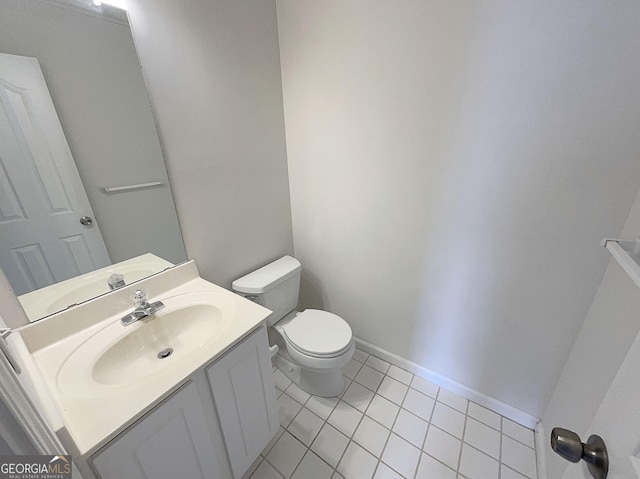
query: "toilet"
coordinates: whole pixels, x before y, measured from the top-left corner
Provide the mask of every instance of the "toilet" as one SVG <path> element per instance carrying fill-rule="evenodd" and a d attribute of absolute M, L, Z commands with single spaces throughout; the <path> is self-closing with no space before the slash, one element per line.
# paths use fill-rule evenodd
<path fill-rule="evenodd" d="M 295 311 L 298 299 L 301 271 L 302 267 L 299 261 L 289 255 L 277 260 L 232 282 L 233 291 L 273 311 L 267 319 L 269 330 L 269 339 L 275 354 L 274 363 L 290 379 L 301 388 L 311 394 L 326 397 L 336 396 L 342 393 L 344 386 L 342 369 L 353 356 L 355 346 L 351 328 L 345 320 L 330 312 L 314 309 L 307 309 L 301 312 Z"/>

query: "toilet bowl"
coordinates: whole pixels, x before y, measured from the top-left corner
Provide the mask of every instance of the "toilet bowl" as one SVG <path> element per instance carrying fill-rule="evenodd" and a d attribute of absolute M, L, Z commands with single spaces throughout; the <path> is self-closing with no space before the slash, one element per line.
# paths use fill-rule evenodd
<path fill-rule="evenodd" d="M 339 316 L 329 312 L 315 309 L 307 309 L 301 312 L 294 311 L 298 299 L 301 265 L 294 257 L 286 256 L 234 281 L 231 287 L 234 291 L 272 310 L 272 314 L 267 320 L 270 342 L 278 347 L 274 362 L 279 369 L 301 388 L 311 394 L 327 397 L 338 396 L 344 390 L 344 379 L 341 370 L 349 361 L 353 355 L 355 348 L 351 329 L 347 322 Z"/>

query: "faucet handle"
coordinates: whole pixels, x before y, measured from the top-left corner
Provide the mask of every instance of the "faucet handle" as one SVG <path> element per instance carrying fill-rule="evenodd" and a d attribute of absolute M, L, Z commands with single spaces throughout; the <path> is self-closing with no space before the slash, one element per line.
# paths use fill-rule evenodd
<path fill-rule="evenodd" d="M 135 308 L 145 307 L 148 303 L 148 294 L 145 290 L 141 289 L 137 289 L 133 294 L 131 297 L 134 303 Z"/>

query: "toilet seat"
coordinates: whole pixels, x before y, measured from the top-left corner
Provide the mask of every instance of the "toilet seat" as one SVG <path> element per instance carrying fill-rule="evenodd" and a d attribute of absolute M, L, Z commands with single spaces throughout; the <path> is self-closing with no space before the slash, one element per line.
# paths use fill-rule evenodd
<path fill-rule="evenodd" d="M 290 320 L 282 329 L 283 335 L 289 345 L 303 355 L 318 358 L 335 358 L 345 353 L 351 347 L 353 342 L 352 330 L 346 321 L 337 315 L 326 311 L 311 309 L 307 309 Z"/>

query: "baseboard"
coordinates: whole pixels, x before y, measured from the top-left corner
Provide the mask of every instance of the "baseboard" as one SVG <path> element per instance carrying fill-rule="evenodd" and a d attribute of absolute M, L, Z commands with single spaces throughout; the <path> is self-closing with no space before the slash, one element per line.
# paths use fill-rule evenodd
<path fill-rule="evenodd" d="M 367 342 L 359 338 L 354 337 L 357 347 L 386 361 L 432 382 L 437 385 L 457 394 L 478 404 L 488 408 L 509 419 L 530 429 L 535 429 L 540 419 L 491 397 L 463 385 L 399 356 Z"/>
<path fill-rule="evenodd" d="M 548 443 L 546 437 L 545 432 L 542 421 L 539 421 L 535 428 L 536 464 L 537 462 L 538 479 L 546 479 L 548 478 L 546 466 L 546 462 L 545 447 Z"/>

